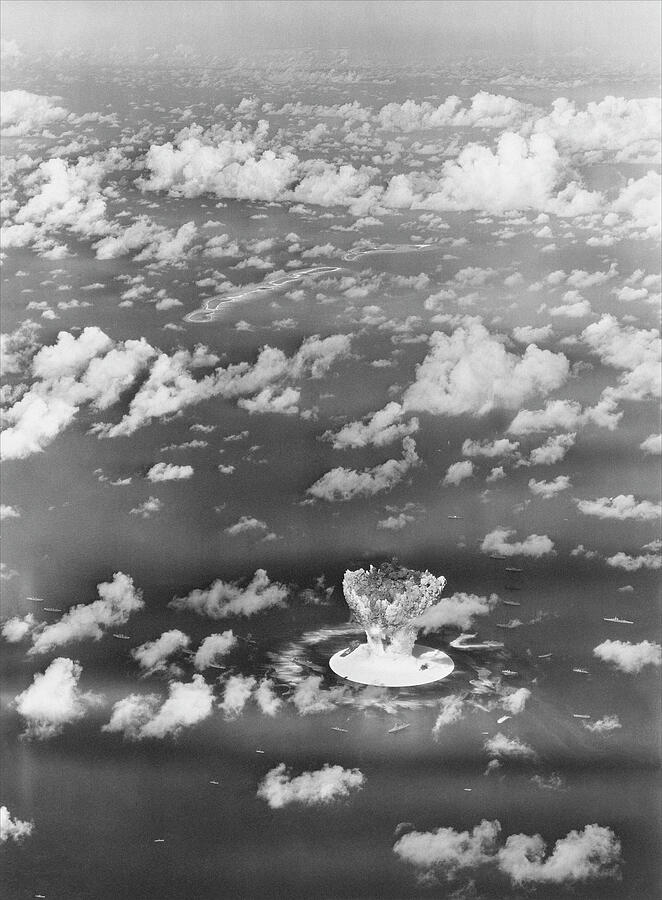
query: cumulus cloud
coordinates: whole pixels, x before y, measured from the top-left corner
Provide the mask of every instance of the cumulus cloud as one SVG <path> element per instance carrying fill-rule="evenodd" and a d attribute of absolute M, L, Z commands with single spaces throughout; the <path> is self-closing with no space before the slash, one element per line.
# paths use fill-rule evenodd
<path fill-rule="evenodd" d="M 536 481 L 532 478 L 528 483 L 529 490 L 536 496 L 542 497 L 544 499 L 550 499 L 572 486 L 569 477 L 570 476 L 560 475 L 548 482 L 544 481 Z"/>
<path fill-rule="evenodd" d="M 609 389 L 609 395 L 617 399 L 642 400 L 651 397 L 660 397 L 662 393 L 662 343 L 658 329 L 639 329 L 631 325 L 623 325 L 612 314 L 604 314 L 599 321 L 588 326 L 583 330 L 581 337 L 584 342 L 600 359 L 606 365 L 623 371 L 618 387 Z"/>
<path fill-rule="evenodd" d="M 632 178 L 622 190 L 612 204 L 612 210 L 627 217 L 629 226 L 633 229 L 640 230 L 640 234 L 648 238 L 659 240 L 662 229 L 661 220 L 661 190 L 662 180 L 660 174 L 651 169 L 647 174 L 638 179 Z"/>
<path fill-rule="evenodd" d="M 484 820 L 470 831 L 458 832 L 451 827 L 441 827 L 429 832 L 412 831 L 402 836 L 394 846 L 393 850 L 401 860 L 414 866 L 421 880 L 429 882 L 440 876 L 451 880 L 462 870 L 475 869 L 492 861 L 497 849 L 497 842 L 501 829 L 500 822 Z"/>
<path fill-rule="evenodd" d="M 146 476 L 148 480 L 154 482 L 189 479 L 193 475 L 194 471 L 193 467 L 189 465 L 177 465 L 163 462 L 159 462 L 150 468 Z"/>
<path fill-rule="evenodd" d="M 482 457 L 486 458 L 507 457 L 517 453 L 519 446 L 519 442 L 512 442 L 506 438 L 490 441 L 475 441 L 467 438 L 462 445 L 462 455 L 470 457 Z"/>
<path fill-rule="evenodd" d="M 225 528 L 224 532 L 232 536 L 236 536 L 245 533 L 265 531 L 268 528 L 266 523 L 254 517 L 244 515 L 235 523 Z"/>
<path fill-rule="evenodd" d="M 217 396 L 237 401 L 251 397 L 256 401 L 250 407 L 250 412 L 269 411 L 288 411 L 274 408 L 282 401 L 288 408 L 297 399 L 292 392 L 285 392 L 289 381 L 298 381 L 306 377 L 316 379 L 325 375 L 337 360 L 347 355 L 351 344 L 351 337 L 338 334 L 324 338 L 314 335 L 305 339 L 297 351 L 290 358 L 280 349 L 264 346 L 259 352 L 255 363 L 242 362 L 219 368 L 201 378 L 194 377 L 194 371 L 201 367 L 214 365 L 219 360 L 200 344 L 192 351 L 180 350 L 170 355 L 161 352 L 154 361 L 148 376 L 132 399 L 127 413 L 118 423 L 95 426 L 95 431 L 102 437 L 114 437 L 130 435 L 156 418 L 177 414 L 188 407 Z"/>
<path fill-rule="evenodd" d="M 195 589 L 185 597 L 175 598 L 168 605 L 180 611 L 191 611 L 217 619 L 235 615 L 249 616 L 268 608 L 283 605 L 288 594 L 288 588 L 277 582 L 271 582 L 265 569 L 257 569 L 251 581 L 244 588 L 237 582 L 225 582 L 217 578 L 208 589 Z"/>
<path fill-rule="evenodd" d="M 129 514 L 141 517 L 146 519 L 151 517 L 162 509 L 164 504 L 158 497 L 151 496 L 141 504 L 136 507 L 130 509 Z"/>
<path fill-rule="evenodd" d="M 434 332 L 430 338 L 431 350 L 417 369 L 415 382 L 404 392 L 403 405 L 405 411 L 425 411 L 439 415 L 459 415 L 469 413 L 478 416 L 485 415 L 496 408 L 519 408 L 532 394 L 545 394 L 561 386 L 569 375 L 569 362 L 562 353 L 556 354 L 532 344 L 527 346 L 522 357 L 508 352 L 500 339 L 490 334 L 477 319 L 468 319 L 449 336 L 441 332 Z"/>
<path fill-rule="evenodd" d="M 473 476 L 474 472 L 474 464 L 469 460 L 465 460 L 454 463 L 450 465 L 441 483 L 445 486 L 457 486 L 464 480 Z"/>
<path fill-rule="evenodd" d="M 537 755 L 532 747 L 516 738 L 509 738 L 500 732 L 491 738 L 487 738 L 484 743 L 484 747 L 486 751 L 491 757 L 499 759 L 507 758 L 518 759 L 534 759 Z"/>
<path fill-rule="evenodd" d="M 584 109 L 578 109 L 575 102 L 564 97 L 554 99 L 551 113 L 534 121 L 533 131 L 550 135 L 565 154 L 584 156 L 589 153 L 590 162 L 596 162 L 608 155 L 620 162 L 653 161 L 659 156 L 660 102 L 656 97 L 626 99 L 622 97 L 607 96 L 601 101 L 590 101 Z"/>
<path fill-rule="evenodd" d="M 4 137 L 20 137 L 30 133 L 42 131 L 54 124 L 66 120 L 69 115 L 68 111 L 54 102 L 60 98 L 41 95 L 18 89 L 0 92 L 0 125 Z"/>
<path fill-rule="evenodd" d="M 324 437 L 332 442 L 335 449 L 342 449 L 352 447 L 363 447 L 371 445 L 377 447 L 384 446 L 396 440 L 415 433 L 418 429 L 419 425 L 418 419 L 414 417 L 407 422 L 402 421 L 403 410 L 401 405 L 396 402 L 390 402 L 382 409 L 368 416 L 366 420 L 346 424 L 336 433 L 326 432 Z"/>
<path fill-rule="evenodd" d="M 42 347 L 32 359 L 31 373 L 34 380 L 29 390 L 3 414 L 5 427 L 0 437 L 3 459 L 21 459 L 43 450 L 74 420 L 81 406 L 89 403 L 98 409 L 106 409 L 117 401 L 123 392 L 132 386 L 156 352 L 145 340 L 130 340 L 116 344 L 97 326 L 88 326 L 76 337 L 65 331 L 59 332 L 56 344 Z"/>
<path fill-rule="evenodd" d="M 458 832 L 450 827 L 442 827 L 429 832 L 412 831 L 402 836 L 393 848 L 396 855 L 413 866 L 422 882 L 432 882 L 441 878 L 452 880 L 458 873 L 488 865 L 494 865 L 515 884 L 562 884 L 586 881 L 590 879 L 617 876 L 621 850 L 620 842 L 610 828 L 591 823 L 579 831 L 574 830 L 557 840 L 551 853 L 546 856 L 546 844 L 540 835 L 517 834 L 508 836 L 504 844 L 499 846 L 501 826 L 498 820 L 490 821 L 484 820 L 471 831 Z"/>
<path fill-rule="evenodd" d="M 82 693 L 79 689 L 78 684 L 83 670 L 79 663 L 67 658 L 59 657 L 52 661 L 45 671 L 34 675 L 32 685 L 15 697 L 13 703 L 20 716 L 25 720 L 26 728 L 22 736 L 42 740 L 51 738 L 61 733 L 66 725 L 84 717 L 89 706 L 101 702 L 102 698 L 92 693 Z"/>
<path fill-rule="evenodd" d="M 492 594 L 488 597 L 461 592 L 457 592 L 449 597 L 441 600 L 436 604 L 428 608 L 415 622 L 427 633 L 445 626 L 455 626 L 465 631 L 469 629 L 475 616 L 488 614 L 498 601 L 498 595 Z"/>
<path fill-rule="evenodd" d="M 594 500 L 575 500 L 578 508 L 581 513 L 604 519 L 650 521 L 654 520 L 662 515 L 662 505 L 646 500 L 637 501 L 633 495 L 620 495 L 613 497 L 601 497 Z"/>
<path fill-rule="evenodd" d="M 486 535 L 482 542 L 481 547 L 482 552 L 507 557 L 519 555 L 537 558 L 545 555 L 554 553 L 554 542 L 546 535 L 531 534 L 522 541 L 511 541 L 510 539 L 515 533 L 514 529 L 499 527 Z"/>
<path fill-rule="evenodd" d="M 221 633 L 213 634 L 206 636 L 199 646 L 193 659 L 195 670 L 202 671 L 211 665 L 216 663 L 233 649 L 237 644 L 237 639 L 232 630 L 227 630 Z"/>
<path fill-rule="evenodd" d="M 552 465 L 563 460 L 569 449 L 573 447 L 576 439 L 576 432 L 555 435 L 547 439 L 545 443 L 539 447 L 532 449 L 527 462 L 531 465 Z"/>
<path fill-rule="evenodd" d="M 17 616 L 9 618 L 3 623 L 1 631 L 3 637 L 10 643 L 16 643 L 21 641 L 33 630 L 37 623 L 33 614 L 29 613 L 22 617 Z"/>
<path fill-rule="evenodd" d="M 652 455 L 662 455 L 662 434 L 650 434 L 639 446 L 644 452 L 645 454 Z"/>
<path fill-rule="evenodd" d="M 507 128 L 520 120 L 526 108 L 517 99 L 500 95 L 495 95 L 485 91 L 480 91 L 472 97 L 469 107 L 463 107 L 461 98 L 454 96 L 449 96 L 437 107 L 427 101 L 419 103 L 409 99 L 401 103 L 389 103 L 380 109 L 377 116 L 380 126 L 383 130 L 407 132 L 449 127 Z"/>
<path fill-rule="evenodd" d="M 512 132 L 505 131 L 499 136 L 495 150 L 477 143 L 470 143 L 464 146 L 455 160 L 449 160 L 443 164 L 441 177 L 436 188 L 423 199 L 413 205 L 438 211 L 465 211 L 475 209 L 498 215 L 510 210 L 531 209 L 544 210 L 560 215 L 587 214 L 598 210 L 603 199 L 599 193 L 586 191 L 575 181 L 567 181 L 565 167 L 553 139 L 548 134 L 534 134 L 528 139 Z"/>
<path fill-rule="evenodd" d="M 506 711 L 512 715 L 517 715 L 523 711 L 527 702 L 531 696 L 531 691 L 524 687 L 516 689 L 502 697 L 501 704 Z"/>
<path fill-rule="evenodd" d="M 662 568 L 662 557 L 657 547 L 655 552 L 649 552 L 633 556 L 620 551 L 605 560 L 610 567 L 624 570 L 630 572 L 637 571 L 643 569 L 655 570 Z"/>
<path fill-rule="evenodd" d="M 662 662 L 662 649 L 660 644 L 645 640 L 636 644 L 629 642 L 617 640 L 607 640 L 593 649 L 593 655 L 605 662 L 609 663 L 622 672 L 630 674 L 635 674 L 641 671 L 647 665 L 659 666 Z"/>
<path fill-rule="evenodd" d="M 347 797 L 353 792 L 361 789 L 365 782 L 365 777 L 359 769 L 346 769 L 339 765 L 325 764 L 322 769 L 304 772 L 300 775 L 293 777 L 283 762 L 268 772 L 258 786 L 257 796 L 265 800 L 272 809 L 277 809 L 293 803 L 299 803 L 308 806 L 325 805 Z"/>
<path fill-rule="evenodd" d="M 507 432 L 518 435 L 561 429 L 567 431 L 588 424 L 615 430 L 622 416 L 622 412 L 617 412 L 615 399 L 608 396 L 601 398 L 595 406 L 582 409 L 581 405 L 575 401 L 561 400 L 548 401 L 542 410 L 520 410 L 508 427 Z"/>
<path fill-rule="evenodd" d="M 432 730 L 433 739 L 438 741 L 442 729 L 451 724 L 463 718 L 465 706 L 462 696 L 458 695 L 451 695 L 440 700 L 440 710 Z"/>
<path fill-rule="evenodd" d="M 620 729 L 622 726 L 617 715 L 609 715 L 593 722 L 585 721 L 583 722 L 584 728 L 593 733 L 604 734 Z"/>
<path fill-rule="evenodd" d="M 99 640 L 107 629 L 126 624 L 131 614 L 143 608 L 142 592 L 134 587 L 133 578 L 118 571 L 113 576 L 112 581 L 100 583 L 97 587 L 99 599 L 88 604 L 80 604 L 72 607 L 55 623 L 38 627 L 33 634 L 33 645 L 28 652 L 32 654 L 47 652 L 56 647 L 69 643 L 86 639 Z"/>
<path fill-rule="evenodd" d="M 10 840 L 16 841 L 20 841 L 31 834 L 35 824 L 31 821 L 21 820 L 17 818 L 13 819 L 9 809 L 3 805 L 0 808 L 0 843 L 4 843 Z"/>
<path fill-rule="evenodd" d="M 589 824 L 580 831 L 573 830 L 564 837 L 557 840 L 551 853 L 546 857 L 546 844 L 540 835 L 531 836 L 523 834 L 511 835 L 498 853 L 498 865 L 501 871 L 510 877 L 514 884 L 531 883 L 543 883 L 557 884 L 581 882 L 600 877 L 610 877 L 617 874 L 621 851 L 620 842 L 610 828 Z"/>
<path fill-rule="evenodd" d="M 190 639 L 186 634 L 176 629 L 162 633 L 156 640 L 146 642 L 131 650 L 131 655 L 138 663 L 145 677 L 160 671 L 165 671 L 170 657 L 189 647 Z"/>
<path fill-rule="evenodd" d="M 274 717 L 283 704 L 282 700 L 276 695 L 274 688 L 274 683 L 271 679 L 263 678 L 258 684 L 254 692 L 254 698 L 262 714 Z"/>
<path fill-rule="evenodd" d="M 335 708 L 335 701 L 341 698 L 344 692 L 343 688 L 325 689 L 321 687 L 323 677 L 316 675 L 310 675 L 303 679 L 297 684 L 291 697 L 291 701 L 301 715 L 314 714 L 331 710 Z"/>
<path fill-rule="evenodd" d="M 239 716 L 250 697 L 256 685 L 256 679 L 251 676 L 245 676 L 240 674 L 231 676 L 224 682 L 224 695 L 220 707 L 227 719 L 232 719 Z"/>
<path fill-rule="evenodd" d="M 169 695 L 159 707 L 160 699 L 157 695 L 132 694 L 114 704 L 110 720 L 101 730 L 108 732 L 122 733 L 124 737 L 133 740 L 142 740 L 147 738 L 162 739 L 169 735 L 176 736 L 185 728 L 191 727 L 211 715 L 213 708 L 213 691 L 200 674 L 194 674 L 191 682 L 170 682 L 169 687 Z"/>
<path fill-rule="evenodd" d="M 405 437 L 403 441 L 403 459 L 390 459 L 374 467 L 361 470 L 355 470 L 342 467 L 335 468 L 326 473 L 306 490 L 314 498 L 329 501 L 339 500 L 346 501 L 358 496 L 371 496 L 382 491 L 389 490 L 402 481 L 411 469 L 420 463 L 413 438 Z"/>

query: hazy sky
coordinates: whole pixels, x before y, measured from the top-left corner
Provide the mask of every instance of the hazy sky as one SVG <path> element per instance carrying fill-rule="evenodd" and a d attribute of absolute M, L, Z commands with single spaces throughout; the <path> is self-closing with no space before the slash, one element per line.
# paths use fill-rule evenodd
<path fill-rule="evenodd" d="M 86 49 L 99 45 L 117 44 L 135 50 L 148 45 L 164 49 L 183 43 L 207 53 L 307 47 L 348 47 L 357 59 L 380 52 L 390 56 L 418 58 L 452 52 L 519 54 L 528 51 L 544 55 L 587 48 L 604 55 L 616 54 L 651 63 L 659 56 L 660 4 L 654 0 L 469 0 L 307 0 L 111 0 L 7 0 L 2 3 L 2 37 L 15 40 L 23 47 L 42 46 L 52 48 L 79 46 Z"/>

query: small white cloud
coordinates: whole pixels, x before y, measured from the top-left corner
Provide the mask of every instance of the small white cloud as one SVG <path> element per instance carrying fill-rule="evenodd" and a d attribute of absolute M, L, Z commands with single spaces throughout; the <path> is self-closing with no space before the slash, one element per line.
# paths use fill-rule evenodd
<path fill-rule="evenodd" d="M 164 504 L 158 497 L 150 496 L 146 501 L 130 510 L 131 515 L 139 516 L 146 519 L 151 517 L 162 509 Z"/>
<path fill-rule="evenodd" d="M 177 480 L 183 480 L 191 478 L 194 473 L 193 467 L 189 465 L 177 465 L 163 462 L 159 462 L 151 467 L 147 473 L 146 478 L 152 482 L 157 482 Z"/>
<path fill-rule="evenodd" d="M 584 721 L 583 726 L 591 732 L 600 734 L 609 733 L 622 727 L 618 716 L 614 715 L 608 715 L 594 722 Z"/>
<path fill-rule="evenodd" d="M 531 534 L 522 541 L 511 542 L 510 538 L 516 533 L 514 529 L 499 527 L 486 535 L 482 542 L 481 547 L 482 553 L 493 554 L 509 557 L 518 555 L 527 556 L 535 558 L 554 553 L 554 542 L 546 535 Z"/>
<path fill-rule="evenodd" d="M 426 634 L 444 626 L 454 626 L 466 630 L 471 627 L 474 617 L 480 615 L 487 615 L 496 604 L 499 598 L 496 594 L 492 594 L 488 597 L 460 592 L 456 592 L 448 598 L 444 598 L 434 605 L 428 608 L 416 621 Z"/>
<path fill-rule="evenodd" d="M 233 649 L 237 643 L 237 639 L 231 630 L 227 630 L 221 633 L 208 635 L 201 643 L 196 652 L 194 658 L 194 666 L 197 671 L 202 671 L 209 666 L 216 663 Z"/>
<path fill-rule="evenodd" d="M 272 809 L 278 809 L 295 802 L 309 806 L 329 804 L 339 799 L 346 798 L 353 792 L 361 789 L 365 782 L 365 777 L 359 769 L 346 769 L 339 765 L 325 764 L 321 770 L 307 771 L 298 776 L 292 777 L 287 770 L 285 763 L 281 763 L 268 772 L 258 787 L 257 796 L 265 800 Z"/>
<path fill-rule="evenodd" d="M 607 640 L 593 649 L 593 655 L 605 662 L 610 663 L 620 671 L 630 674 L 635 674 L 641 671 L 646 665 L 660 666 L 662 662 L 662 647 L 657 643 L 646 640 L 636 643 L 617 640 Z"/>
<path fill-rule="evenodd" d="M 451 464 L 448 469 L 444 477 L 442 484 L 446 486 L 452 485 L 457 486 L 463 481 L 473 476 L 474 472 L 474 465 L 469 459 Z"/>
<path fill-rule="evenodd" d="M 532 747 L 516 738 L 509 738 L 504 734 L 499 732 L 494 736 L 485 740 L 484 745 L 485 750 L 490 756 L 500 759 L 506 758 L 521 759 L 534 759 L 537 755 Z"/>
<path fill-rule="evenodd" d="M 464 701 L 461 695 L 452 695 L 443 698 L 440 702 L 440 710 L 432 730 L 433 739 L 438 741 L 442 729 L 453 723 L 463 718 L 465 706 Z"/>
<path fill-rule="evenodd" d="M 15 616 L 5 621 L 2 626 L 1 632 L 3 637 L 10 643 L 16 643 L 21 641 L 33 630 L 37 623 L 32 613 L 29 613 L 22 617 Z"/>
<path fill-rule="evenodd" d="M 145 677 L 160 671 L 165 671 L 170 657 L 188 647 L 190 643 L 190 639 L 186 634 L 176 629 L 162 633 L 156 640 L 146 642 L 131 650 L 131 655 L 138 663 Z"/>
<path fill-rule="evenodd" d="M 542 497 L 544 499 L 550 499 L 572 486 L 569 477 L 564 475 L 559 475 L 551 481 L 536 481 L 532 478 L 528 483 L 529 490 L 536 496 Z"/>

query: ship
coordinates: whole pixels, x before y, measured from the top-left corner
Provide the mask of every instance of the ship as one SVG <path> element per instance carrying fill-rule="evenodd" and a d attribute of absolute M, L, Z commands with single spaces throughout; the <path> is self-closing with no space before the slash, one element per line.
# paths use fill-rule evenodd
<path fill-rule="evenodd" d="M 337 732 L 348 733 L 348 729 L 337 726 L 331 726 L 330 730 L 333 730 Z"/>
<path fill-rule="evenodd" d="M 538 657 L 540 659 L 547 659 L 551 658 L 553 654 L 551 653 L 547 653 L 543 654 L 539 654 Z"/>
<path fill-rule="evenodd" d="M 571 715 L 575 718 L 582 719 L 590 719 L 591 717 L 590 715 L 586 714 L 573 714 Z"/>
<path fill-rule="evenodd" d="M 518 601 L 504 599 L 503 601 L 502 601 L 504 605 L 515 606 L 521 606 L 521 603 Z"/>
<path fill-rule="evenodd" d="M 505 676 L 510 676 L 508 677 L 517 676 L 518 672 L 511 670 L 507 669 L 503 669 L 501 674 Z"/>
<path fill-rule="evenodd" d="M 603 617 L 604 621 L 612 623 L 625 624 L 632 625 L 635 623 L 630 620 L 626 620 L 616 616 L 612 617 Z"/>
<path fill-rule="evenodd" d="M 451 520 L 461 520 L 465 517 L 458 515 L 448 515 L 447 518 Z"/>
<path fill-rule="evenodd" d="M 490 649 L 500 649 L 505 646 L 504 643 L 491 640 L 470 642 L 477 638 L 477 633 L 463 633 L 450 642 L 449 646 L 455 649 L 467 650 Z"/>
<path fill-rule="evenodd" d="M 572 671 L 576 673 L 583 674 L 590 674 L 588 669 L 583 668 L 579 667 L 573 667 Z"/>
<path fill-rule="evenodd" d="M 410 723 L 402 722 L 397 722 L 393 727 L 389 729 L 387 733 L 391 734 L 399 732 L 406 729 L 410 727 Z"/>
<path fill-rule="evenodd" d="M 27 600 L 38 603 L 42 603 L 46 601 L 42 598 L 35 597 L 31 596 L 27 596 L 26 599 Z"/>
<path fill-rule="evenodd" d="M 510 715 L 504 715 L 497 719 L 497 724 L 502 724 L 506 721 L 512 718 L 512 716 Z"/>
<path fill-rule="evenodd" d="M 122 633 L 112 633 L 112 637 L 122 640 L 131 640 L 130 636 Z"/>
<path fill-rule="evenodd" d="M 47 607 L 43 607 L 43 611 L 48 612 L 57 613 L 62 612 L 62 608 Z"/>

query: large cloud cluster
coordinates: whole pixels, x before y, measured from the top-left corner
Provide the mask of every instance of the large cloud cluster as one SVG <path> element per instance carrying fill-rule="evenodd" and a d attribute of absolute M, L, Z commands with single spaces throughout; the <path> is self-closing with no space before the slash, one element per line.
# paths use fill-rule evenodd
<path fill-rule="evenodd" d="M 110 721 L 103 727 L 103 731 L 122 733 L 124 737 L 132 740 L 155 739 L 162 739 L 168 736 L 176 736 L 184 729 L 192 726 L 207 718 L 213 712 L 213 689 L 206 683 L 201 675 L 195 674 L 190 682 L 170 682 L 169 687 L 169 695 L 161 704 L 158 695 L 133 694 L 114 704 Z"/>
<path fill-rule="evenodd" d="M 79 604 L 70 608 L 58 621 L 51 624 L 38 626 L 33 632 L 33 643 L 29 653 L 34 654 L 48 652 L 54 648 L 76 641 L 88 639 L 99 640 L 107 629 L 124 625 L 132 613 L 143 608 L 142 592 L 134 587 L 132 578 L 120 572 L 114 574 L 111 582 L 102 582 L 97 587 L 99 599 L 88 604 Z"/>
<path fill-rule="evenodd" d="M 579 110 L 574 102 L 564 97 L 560 97 L 553 101 L 552 110 L 549 115 L 536 119 L 533 128 L 534 132 L 549 135 L 566 154 L 590 154 L 589 161 L 596 162 L 608 154 L 612 154 L 617 162 L 659 162 L 660 146 L 660 101 L 657 97 L 626 99 L 622 97 L 607 96 L 601 101 L 588 103 L 585 109 Z"/>
<path fill-rule="evenodd" d="M 469 413 L 480 417 L 497 408 L 517 408 L 529 397 L 536 394 L 546 394 L 562 385 L 569 375 L 569 363 L 564 354 L 543 350 L 532 344 L 528 346 L 522 356 L 507 352 L 502 341 L 490 333 L 478 320 L 469 318 L 449 335 L 435 331 L 430 338 L 430 351 L 418 368 L 415 381 L 405 392 L 402 405 L 406 411 L 424 411 L 438 415 L 459 415 Z"/>
<path fill-rule="evenodd" d="M 546 856 L 546 843 L 540 835 L 515 834 L 508 837 L 503 845 L 499 846 L 501 826 L 498 821 L 484 820 L 470 831 L 459 832 L 451 827 L 442 827 L 429 832 L 412 831 L 402 836 L 393 848 L 398 858 L 413 865 L 420 879 L 430 882 L 441 878 L 452 879 L 459 874 L 493 864 L 515 884 L 571 884 L 597 878 L 617 876 L 621 850 L 620 842 L 610 828 L 594 824 L 587 825 L 580 831 L 574 830 L 557 840 L 551 853 Z"/>
<path fill-rule="evenodd" d="M 472 97 L 469 107 L 463 107 L 461 99 L 456 96 L 449 96 L 437 107 L 427 101 L 419 103 L 409 99 L 401 103 L 390 103 L 382 107 L 377 115 L 380 127 L 386 130 L 407 132 L 434 129 L 446 126 L 460 127 L 504 128 L 514 126 L 524 115 L 524 105 L 511 97 L 480 91 Z"/>
<path fill-rule="evenodd" d="M 623 325 L 614 315 L 606 314 L 597 322 L 587 326 L 582 333 L 581 338 L 599 358 L 606 365 L 623 371 L 618 388 L 610 389 L 610 395 L 616 398 L 631 400 L 641 400 L 662 395 L 662 342 L 658 329 L 639 329 L 631 325 Z"/>
<path fill-rule="evenodd" d="M 54 102 L 60 98 L 36 94 L 20 89 L 0 92 L 0 126 L 4 137 L 18 137 L 44 129 L 57 122 L 61 122 L 69 116 L 68 111 Z"/>
<path fill-rule="evenodd" d="M 266 387 L 271 390 L 270 401 L 250 411 L 284 412 L 277 398 L 292 387 L 287 383 L 309 377 L 318 378 L 325 374 L 336 360 L 347 355 L 351 340 L 349 336 L 337 334 L 322 338 L 315 335 L 305 339 L 296 353 L 289 357 L 281 350 L 264 346 L 254 364 L 243 362 L 217 369 L 201 378 L 193 375 L 198 368 L 215 366 L 219 359 L 200 344 L 192 350 L 177 350 L 171 355 L 161 353 L 143 338 L 116 343 L 97 326 L 88 326 L 76 337 L 65 331 L 60 332 L 55 345 L 42 347 L 33 358 L 31 370 L 33 382 L 29 390 L 2 414 L 6 427 L 1 436 L 3 459 L 24 458 L 43 449 L 72 422 L 84 403 L 102 411 L 115 404 L 149 366 L 149 375 L 132 398 L 127 412 L 117 424 L 96 424 L 92 430 L 104 438 L 129 435 L 155 418 L 172 415 L 214 396 L 241 401 L 253 396 L 262 397 Z M 155 468 L 153 477 L 177 474 L 186 477 L 187 467 L 175 469 Z"/>

